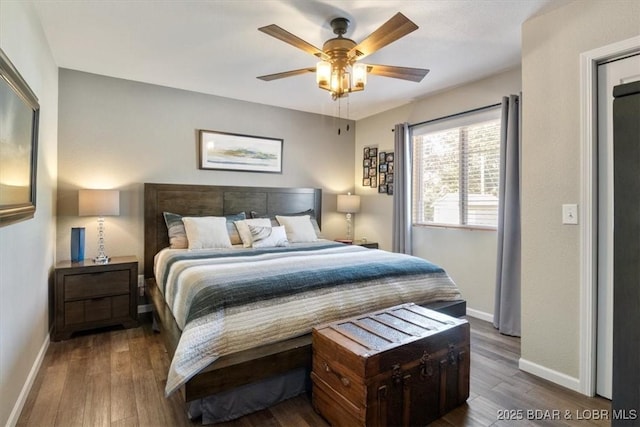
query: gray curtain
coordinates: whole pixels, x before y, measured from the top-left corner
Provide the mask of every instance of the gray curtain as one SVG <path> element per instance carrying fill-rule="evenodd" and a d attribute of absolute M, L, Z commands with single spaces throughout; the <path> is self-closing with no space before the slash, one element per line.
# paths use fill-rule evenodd
<path fill-rule="evenodd" d="M 392 250 L 399 253 L 412 254 L 411 225 L 411 148 L 408 123 L 403 123 L 395 125 L 394 132 L 394 178 L 393 213 Z"/>
<path fill-rule="evenodd" d="M 521 273 L 521 243 L 520 204 L 520 106 L 519 96 L 511 95 L 502 99 L 502 117 L 500 159 L 501 163 L 499 188 L 500 192 L 499 199 L 496 283 L 494 313 L 494 326 L 502 333 L 507 335 L 520 336 L 521 330 L 521 291 L 520 287 Z"/>

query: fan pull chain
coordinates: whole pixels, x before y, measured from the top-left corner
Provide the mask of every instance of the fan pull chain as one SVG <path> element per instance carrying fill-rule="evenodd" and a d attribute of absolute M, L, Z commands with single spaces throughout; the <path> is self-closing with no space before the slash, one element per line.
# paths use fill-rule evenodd
<path fill-rule="evenodd" d="M 350 101 L 348 97 L 347 99 L 347 120 L 350 120 L 349 119 L 350 115 L 350 111 L 349 106 L 350 108 Z M 347 133 L 350 129 L 350 126 L 348 121 L 347 121 L 346 129 Z"/>
<path fill-rule="evenodd" d="M 341 121 L 341 98 L 338 98 L 338 125 L 339 123 L 338 130 L 338 135 L 342 134 L 341 133 L 340 123 Z"/>
<path fill-rule="evenodd" d="M 341 135 L 341 118 L 342 120 L 341 111 L 341 101 L 342 97 L 337 99 L 338 103 L 338 121 L 339 125 L 338 130 L 338 135 Z M 350 102 L 348 96 L 347 99 L 347 112 L 346 121 L 347 119 L 346 130 L 347 132 L 350 131 L 350 125 L 348 121 L 349 119 L 350 111 L 349 106 L 350 108 Z"/>

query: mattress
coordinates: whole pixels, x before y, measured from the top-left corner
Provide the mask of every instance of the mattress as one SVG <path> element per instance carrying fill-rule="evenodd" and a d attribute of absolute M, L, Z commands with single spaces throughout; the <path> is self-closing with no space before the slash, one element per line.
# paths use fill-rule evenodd
<path fill-rule="evenodd" d="M 324 240 L 316 242 L 264 249 L 242 248 L 202 250 L 164 249 L 155 256 L 154 270 L 157 284 L 182 333 L 168 373 L 165 394 L 170 395 L 198 372 L 224 355 L 310 333 L 312 326 L 407 302 L 423 303 L 460 300 L 460 294 L 454 282 L 442 268 L 421 258 Z"/>

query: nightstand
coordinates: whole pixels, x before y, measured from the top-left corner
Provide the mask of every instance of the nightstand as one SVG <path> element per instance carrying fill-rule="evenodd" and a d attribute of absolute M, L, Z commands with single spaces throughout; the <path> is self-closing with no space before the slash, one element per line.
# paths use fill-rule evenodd
<path fill-rule="evenodd" d="M 137 287 L 138 261 L 134 255 L 124 257 L 113 257 L 109 264 L 96 264 L 91 260 L 86 260 L 75 263 L 64 261 L 57 264 L 55 269 L 54 312 L 54 328 L 52 340 L 56 341 L 70 338 L 74 332 L 108 326 L 122 325 L 126 328 L 137 326 Z"/>
<path fill-rule="evenodd" d="M 377 242 L 369 242 L 355 241 L 354 244 L 368 248 L 373 249 L 378 249 L 379 246 Z"/>
<path fill-rule="evenodd" d="M 334 241 L 346 244 L 352 244 L 361 246 L 372 249 L 378 249 L 378 246 L 379 247 L 377 242 L 373 242 L 358 240 L 353 240 L 337 239 Z"/>

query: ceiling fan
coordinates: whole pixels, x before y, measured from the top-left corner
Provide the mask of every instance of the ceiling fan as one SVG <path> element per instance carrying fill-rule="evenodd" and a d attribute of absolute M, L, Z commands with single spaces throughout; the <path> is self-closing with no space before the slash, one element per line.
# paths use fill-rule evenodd
<path fill-rule="evenodd" d="M 265 81 L 269 81 L 309 73 L 316 73 L 316 80 L 320 88 L 329 91 L 334 100 L 346 96 L 350 93 L 365 90 L 367 73 L 388 77 L 420 82 L 429 71 L 428 69 L 414 68 L 384 65 L 365 64 L 357 62 L 387 45 L 416 30 L 418 26 L 399 12 L 358 44 L 354 41 L 343 36 L 347 31 L 350 21 L 345 18 L 339 17 L 331 20 L 330 24 L 337 37 L 327 40 L 324 44 L 322 50 L 274 24 L 259 28 L 258 30 L 276 38 L 315 56 L 320 59 L 316 66 L 256 77 Z"/>

